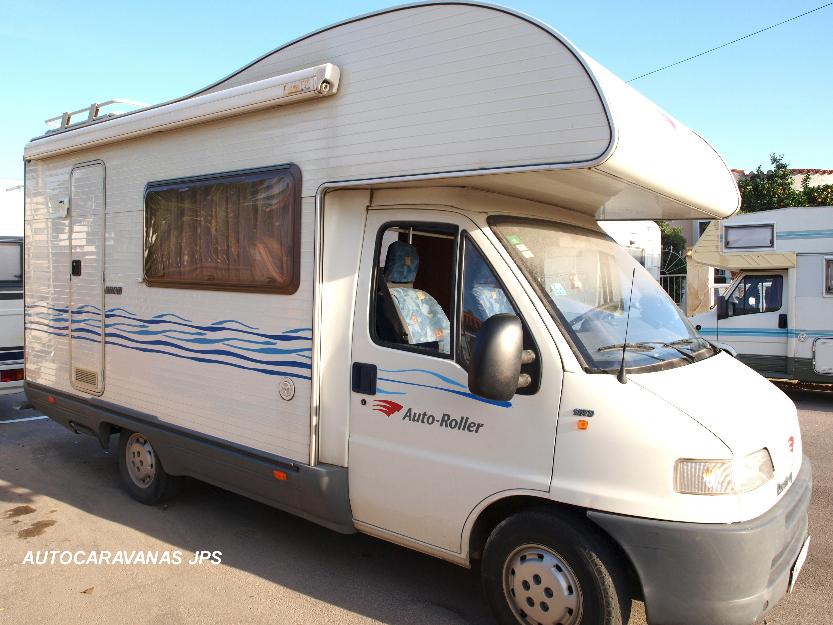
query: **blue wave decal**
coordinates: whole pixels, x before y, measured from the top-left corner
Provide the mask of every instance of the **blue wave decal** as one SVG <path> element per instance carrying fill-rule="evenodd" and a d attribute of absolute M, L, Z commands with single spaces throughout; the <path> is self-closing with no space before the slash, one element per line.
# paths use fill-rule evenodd
<path fill-rule="evenodd" d="M 440 380 L 461 388 L 467 388 L 467 386 L 459 382 L 448 377 L 432 371 L 423 369 L 405 369 L 391 370 L 379 369 L 379 371 L 386 373 L 423 373 L 434 377 Z"/>
<path fill-rule="evenodd" d="M 789 231 L 776 232 L 776 239 L 782 240 L 809 238 L 813 239 L 816 238 L 828 238 L 833 237 L 833 229 L 821 230 Z"/>
<path fill-rule="evenodd" d="M 384 389 L 380 388 L 382 387 L 377 386 L 376 393 L 382 395 L 406 395 L 407 393 L 400 391 L 395 391 Z"/>
<path fill-rule="evenodd" d="M 433 389 L 465 397 L 476 400 L 480 402 L 501 407 L 511 407 L 511 402 L 491 400 L 475 395 L 471 393 L 447 388 L 394 379 L 379 377 L 379 381 L 389 382 L 397 384 Z"/>
<path fill-rule="evenodd" d="M 165 355 L 201 363 L 224 365 L 271 375 L 310 379 L 307 373 L 311 368 L 311 337 L 306 335 L 310 328 L 292 328 L 278 334 L 255 332 L 256 327 L 233 319 L 222 319 L 202 326 L 173 313 L 161 313 L 145 320 L 125 308 L 114 308 L 104 311 L 92 305 L 86 305 L 71 309 L 53 307 L 43 304 L 27 305 L 26 324 L 28 329 L 67 338 L 71 330 L 73 339 L 100 343 L 104 316 L 105 344 L 147 353 Z M 297 346 L 285 344 L 288 342 L 303 343 Z"/>
<path fill-rule="evenodd" d="M 171 313 L 160 313 L 162 314 L 155 315 L 152 319 L 162 319 L 171 318 L 176 319 L 185 323 L 191 323 L 192 320 L 184 318 L 178 315 Z"/>
<path fill-rule="evenodd" d="M 222 326 L 230 323 L 238 325 L 251 330 L 258 330 L 258 328 L 235 320 L 229 319 L 224 320 L 216 321 L 209 325 L 216 326 Z"/>

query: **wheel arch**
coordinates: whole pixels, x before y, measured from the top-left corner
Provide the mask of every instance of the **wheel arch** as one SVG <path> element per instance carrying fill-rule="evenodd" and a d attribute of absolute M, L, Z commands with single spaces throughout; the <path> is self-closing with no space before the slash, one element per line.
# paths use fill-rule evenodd
<path fill-rule="evenodd" d="M 601 527 L 589 519 L 585 508 L 557 502 L 541 496 L 541 494 L 526 492 L 521 493 L 511 492 L 497 495 L 482 502 L 481 506 L 473 512 L 467 525 L 468 531 L 465 537 L 466 556 L 469 563 L 480 560 L 487 540 L 496 527 L 506 518 L 530 510 L 546 510 L 563 517 L 569 518 L 587 530 L 603 538 L 623 565 L 630 582 L 633 597 L 640 600 L 643 598 L 642 582 L 630 557 L 620 545 Z"/>

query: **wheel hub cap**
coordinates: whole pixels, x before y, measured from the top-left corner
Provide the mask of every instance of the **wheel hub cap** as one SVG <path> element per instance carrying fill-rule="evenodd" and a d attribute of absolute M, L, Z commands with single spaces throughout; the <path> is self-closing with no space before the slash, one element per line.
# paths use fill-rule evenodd
<path fill-rule="evenodd" d="M 582 609 L 582 597 L 578 581 L 572 570 L 560 556 L 548 548 L 536 545 L 525 545 L 514 551 L 506 561 L 503 578 L 504 591 L 508 602 L 520 623 L 535 625 L 574 625 L 580 621 Z"/>
<path fill-rule="evenodd" d="M 155 453 L 151 445 L 144 437 L 137 433 L 133 433 L 129 438 L 126 447 L 126 463 L 129 476 L 136 485 L 142 488 L 147 488 L 153 481 L 155 477 L 156 467 Z"/>

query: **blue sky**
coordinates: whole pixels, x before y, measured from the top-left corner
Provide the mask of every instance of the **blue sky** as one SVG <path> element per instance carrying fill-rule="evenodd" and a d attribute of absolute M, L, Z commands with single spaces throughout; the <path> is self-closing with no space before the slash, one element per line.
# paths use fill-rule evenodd
<path fill-rule="evenodd" d="M 156 103 L 186 94 L 217 80 L 280 44 L 333 22 L 395 4 L 364 0 L 288 2 L 280 1 L 193 2 L 148 0 L 98 4 L 0 0 L 0 69 L 3 81 L 0 102 L 0 178 L 22 178 L 22 149 L 28 139 L 43 132 L 43 120 L 97 101 L 118 97 Z M 636 88 L 712 142 L 732 167 L 746 169 L 768 164 L 769 152 L 783 153 L 792 167 L 833 169 L 833 83 L 830 79 L 833 58 L 833 6 L 703 57 L 632 83 Z M 573 2 L 506 0 L 502 3 L 546 21 L 595 58 L 625 80 L 824 4 L 825 0 L 772 1 L 768 0 L 735 0 L 688 2 Z"/>

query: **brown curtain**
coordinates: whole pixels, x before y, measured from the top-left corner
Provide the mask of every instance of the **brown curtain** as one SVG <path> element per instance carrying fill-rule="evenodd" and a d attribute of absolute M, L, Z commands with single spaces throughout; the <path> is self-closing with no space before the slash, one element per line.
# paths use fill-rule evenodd
<path fill-rule="evenodd" d="M 290 288 L 295 274 L 296 238 L 299 200 L 294 179 L 286 170 L 213 181 L 186 182 L 149 190 L 146 196 L 145 276 L 149 281 L 164 284 L 189 286 L 228 287 L 277 290 Z"/>

